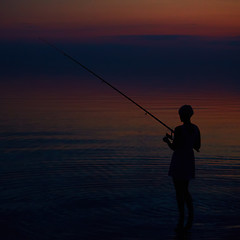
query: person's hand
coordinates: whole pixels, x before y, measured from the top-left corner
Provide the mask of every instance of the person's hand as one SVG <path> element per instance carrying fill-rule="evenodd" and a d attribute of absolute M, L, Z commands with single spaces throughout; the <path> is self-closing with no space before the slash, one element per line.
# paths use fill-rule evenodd
<path fill-rule="evenodd" d="M 168 137 L 166 135 L 163 139 L 164 142 L 168 143 L 169 141 Z"/>
<path fill-rule="evenodd" d="M 173 139 L 172 135 L 171 135 L 167 133 L 166 132 L 166 137 L 169 139 L 173 140 Z"/>

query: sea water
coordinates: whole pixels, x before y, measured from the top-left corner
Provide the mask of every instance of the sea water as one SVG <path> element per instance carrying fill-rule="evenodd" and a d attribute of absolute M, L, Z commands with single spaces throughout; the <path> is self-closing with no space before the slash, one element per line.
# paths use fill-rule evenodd
<path fill-rule="evenodd" d="M 0 233 L 1 239 L 114 239 L 177 239 L 174 229 L 177 219 L 177 208 L 174 189 L 171 178 L 167 176 L 172 152 L 162 140 L 168 130 L 119 95 L 101 95 L 95 96 L 67 97 L 36 97 L 2 98 L 0 105 L 1 109 L 0 122 Z M 240 98 L 235 95 L 207 95 L 170 94 L 162 96 L 140 95 L 131 96 L 172 128 L 181 124 L 178 115 L 178 108 L 184 104 L 191 104 L 195 112 L 192 121 L 199 126 L 202 136 L 202 149 L 196 154 L 196 178 L 189 185 L 194 200 L 195 214 L 194 227 L 186 239 L 238 239 L 240 231 L 239 217 L 240 213 L 240 151 L 239 147 L 240 137 Z"/>

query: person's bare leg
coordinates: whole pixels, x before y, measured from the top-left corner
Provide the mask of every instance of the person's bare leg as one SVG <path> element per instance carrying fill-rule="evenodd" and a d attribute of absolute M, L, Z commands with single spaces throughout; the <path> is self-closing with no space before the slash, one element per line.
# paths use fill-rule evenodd
<path fill-rule="evenodd" d="M 184 193 L 183 188 L 182 181 L 174 178 L 173 180 L 176 192 L 176 197 L 178 209 L 179 214 L 178 223 L 175 230 L 178 231 L 182 230 L 184 226 Z"/>
<path fill-rule="evenodd" d="M 187 230 L 191 229 L 193 222 L 194 216 L 194 212 L 193 203 L 191 195 L 188 190 L 187 188 L 186 200 L 186 204 L 188 209 L 188 218 L 185 228 Z"/>

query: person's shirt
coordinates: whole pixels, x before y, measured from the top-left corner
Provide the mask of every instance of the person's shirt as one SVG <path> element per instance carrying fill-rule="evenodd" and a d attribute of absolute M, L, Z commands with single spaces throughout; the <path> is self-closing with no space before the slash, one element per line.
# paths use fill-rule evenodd
<path fill-rule="evenodd" d="M 194 149 L 198 152 L 201 146 L 201 140 L 199 128 L 194 124 L 190 123 L 188 124 L 184 124 L 175 128 L 174 135 L 174 139 L 172 143 L 172 148 L 174 151 L 179 150 L 183 150 L 185 151 Z"/>
<path fill-rule="evenodd" d="M 187 123 L 189 124 L 184 124 L 175 128 L 174 137 L 174 139 L 171 145 L 171 147 L 174 151 L 172 157 L 168 175 L 176 178 L 189 180 L 193 178 L 195 178 L 195 160 L 194 153 L 193 149 L 199 151 L 201 144 L 200 136 L 200 132 L 197 126 L 191 123 Z"/>

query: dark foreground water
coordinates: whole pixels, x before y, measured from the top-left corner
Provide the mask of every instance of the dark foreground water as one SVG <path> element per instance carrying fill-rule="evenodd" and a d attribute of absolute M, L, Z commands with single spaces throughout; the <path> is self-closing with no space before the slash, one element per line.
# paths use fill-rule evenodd
<path fill-rule="evenodd" d="M 110 98 L 102 97 L 75 99 L 1 99 L 0 134 L 0 239 L 60 239 L 108 239 L 112 240 L 193 239 L 239 239 L 240 229 L 240 169 L 239 130 L 240 103 L 239 98 L 208 98 L 178 97 L 171 99 L 140 98 L 140 100 L 151 111 L 172 127 L 179 124 L 177 113 L 178 107 L 186 102 L 192 104 L 196 113 L 193 120 L 201 128 L 203 144 L 201 152 L 196 154 L 197 178 L 191 182 L 190 188 L 193 196 L 195 209 L 195 222 L 192 232 L 185 236 L 177 236 L 173 231 L 177 218 L 177 211 L 174 191 L 171 180 L 167 175 L 171 152 L 161 140 L 166 130 L 131 105 L 116 96 Z"/>

